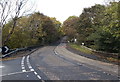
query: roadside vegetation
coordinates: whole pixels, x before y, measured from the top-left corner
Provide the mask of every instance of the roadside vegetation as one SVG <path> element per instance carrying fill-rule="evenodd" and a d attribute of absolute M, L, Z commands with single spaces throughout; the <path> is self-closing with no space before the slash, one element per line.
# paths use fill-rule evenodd
<path fill-rule="evenodd" d="M 90 50 L 81 45 L 77 45 L 73 43 L 71 43 L 67 45 L 69 45 L 69 46 L 75 49 L 87 54 L 95 54 Z"/>
<path fill-rule="evenodd" d="M 50 17 L 43 14 L 39 12 L 35 12 L 31 14 L 22 16 L 19 16 L 19 12 L 18 14 L 16 13 L 21 11 L 20 8 L 22 4 L 23 3 L 19 2 L 21 4 L 16 5 L 18 9 L 16 12 L 15 16 L 8 21 L 1 23 L 2 31 L 2 40 L 3 46 L 6 45 L 10 48 L 12 49 L 15 48 L 21 48 L 30 46 L 39 45 L 49 44 L 54 42 L 58 40 L 64 35 L 68 37 L 68 40 L 66 41 L 73 42 L 74 42 L 75 38 L 77 40 L 76 43 L 77 45 L 72 44 L 71 46 L 75 48 L 79 49 L 84 52 L 88 53 L 92 53 L 92 52 L 80 46 L 83 42 L 85 44 L 83 45 L 99 51 L 103 51 L 113 53 L 120 53 L 120 20 L 119 22 L 120 16 L 119 18 L 120 10 L 120 2 L 110 2 L 109 4 L 105 5 L 103 5 L 97 4 L 88 8 L 84 8 L 82 14 L 81 14 L 78 16 L 71 16 L 62 23 L 64 24 L 62 24 L 55 18 Z M 9 4 L 7 3 L 5 2 L 5 5 Z M 16 2 L 18 3 L 19 0 Z M 26 0 L 21 0 L 24 1 Z"/>
<path fill-rule="evenodd" d="M 64 33 L 64 34 L 68 36 L 68 41 L 70 42 L 74 42 L 74 39 L 78 39 L 77 40 L 76 44 L 78 45 L 82 45 L 80 44 L 84 43 L 84 45 L 88 47 L 99 51 L 103 51 L 113 53 L 120 53 L 120 23 L 119 19 L 120 20 L 119 16 L 120 12 L 120 2 L 111 2 L 107 5 L 103 5 L 97 4 L 88 8 L 84 8 L 82 14 L 79 15 L 81 16 L 71 16 L 66 20 L 64 21 L 62 29 Z M 73 45 L 72 46 L 77 48 L 79 46 Z"/>
<path fill-rule="evenodd" d="M 17 20 L 16 25 L 14 29 L 14 31 L 11 36 L 9 40 L 3 45 L 5 45 L 9 46 L 11 48 L 18 48 L 31 46 L 38 45 L 42 45 L 51 43 L 57 41 L 61 36 L 60 30 L 61 24 L 61 23 L 54 18 L 50 18 L 50 17 L 44 15 L 44 14 L 37 12 L 36 12 L 32 14 L 27 16 L 23 16 Z M 2 32 L 3 32 L 3 38 L 2 36 L 3 40 L 2 38 L 3 42 L 9 33 L 11 29 L 13 22 L 13 20 L 10 20 L 5 26 Z"/>
<path fill-rule="evenodd" d="M 39 12 L 35 12 L 34 6 L 35 5 L 30 3 L 34 1 L 28 0 L 13 0 L 15 1 L 7 0 L 1 0 L 0 3 L 0 33 L 1 33 L 0 37 L 2 37 L 2 41 L 1 39 L 0 42 L 2 45 L 0 44 L 0 47 L 4 46 L 8 46 L 11 49 L 18 48 L 22 48 L 31 46 L 40 45 L 49 44 L 58 40 L 61 36 L 61 23 L 55 18 L 47 16 Z"/>
<path fill-rule="evenodd" d="M 73 49 L 71 50 L 74 50 L 74 52 L 79 52 L 77 53 L 81 52 L 79 53 L 83 52 L 82 53 L 90 56 L 91 55 L 93 55 L 97 57 L 96 59 L 100 61 L 102 61 L 112 63 L 119 65 L 120 61 L 118 58 L 118 54 L 107 53 L 103 53 L 98 51 L 95 51 L 91 49 L 88 49 L 87 47 L 80 45 L 78 45 L 74 43 L 68 43 L 67 46 L 68 51 L 69 50 Z M 80 56 L 81 55 L 83 54 L 80 54 Z M 85 55 L 83 55 L 83 56 L 84 56 Z"/>

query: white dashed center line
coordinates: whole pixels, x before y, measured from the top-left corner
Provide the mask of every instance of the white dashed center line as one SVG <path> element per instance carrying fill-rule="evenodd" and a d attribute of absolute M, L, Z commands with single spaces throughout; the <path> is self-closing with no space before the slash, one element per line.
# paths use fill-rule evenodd
<path fill-rule="evenodd" d="M 41 78 L 38 74 L 32 67 L 29 60 L 30 58 L 29 54 L 26 59 L 27 65 L 30 71 L 34 73 L 37 77 L 38 79 L 42 79 Z M 23 57 L 22 58 L 21 64 L 22 72 L 27 72 L 25 68 L 25 63 L 24 65 L 25 61 L 25 56 Z"/>

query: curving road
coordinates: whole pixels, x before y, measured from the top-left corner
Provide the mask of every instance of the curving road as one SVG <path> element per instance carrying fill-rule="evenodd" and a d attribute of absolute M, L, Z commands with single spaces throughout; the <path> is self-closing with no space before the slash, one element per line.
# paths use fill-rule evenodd
<path fill-rule="evenodd" d="M 109 68 L 110 65 L 106 63 L 97 61 L 95 59 L 94 61 L 90 59 L 78 56 L 79 55 L 74 54 L 72 57 L 73 53 L 71 53 L 65 49 L 66 45 L 63 43 L 57 46 L 53 45 L 52 46 L 48 46 L 41 48 L 29 55 L 18 58 L 13 60 L 5 61 L 1 62 L 3 63 L 0 69 L 2 69 L 2 75 L 0 75 L 0 78 L 1 76 L 3 80 L 39 80 L 43 82 L 46 80 L 117 80 L 119 79 L 117 74 L 117 70 L 118 70 L 116 65 L 112 65 L 112 66 L 113 67 Z M 98 63 L 99 65 L 96 64 Z M 107 69 L 108 67 L 108 71 Z M 93 63 L 94 62 L 96 63 Z"/>

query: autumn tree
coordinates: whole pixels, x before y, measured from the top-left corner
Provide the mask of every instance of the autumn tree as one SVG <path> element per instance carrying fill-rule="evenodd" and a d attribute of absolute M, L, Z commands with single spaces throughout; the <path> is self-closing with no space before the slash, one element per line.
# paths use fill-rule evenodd
<path fill-rule="evenodd" d="M 56 29 L 61 28 L 57 26 L 55 22 L 52 21 L 50 17 L 44 15 L 44 14 L 37 12 L 36 12 L 32 14 L 27 16 L 23 16 L 17 20 L 16 25 L 14 29 L 14 31 L 8 42 L 5 44 L 7 45 L 11 48 L 14 48 L 25 47 L 39 45 L 48 44 L 53 42 L 57 40 L 59 36 L 60 36 L 58 30 Z M 5 36 L 6 37 L 9 33 L 11 29 L 13 20 L 10 20 L 5 26 L 3 30 L 3 41 Z"/>
<path fill-rule="evenodd" d="M 70 16 L 68 19 L 63 22 L 62 31 L 63 29 L 64 34 L 68 36 L 69 38 L 69 40 L 71 40 L 77 37 L 77 32 L 78 22 L 79 18 L 76 16 Z"/>
<path fill-rule="evenodd" d="M 79 25 L 77 29 L 79 34 L 79 39 L 78 39 L 81 45 L 82 42 L 84 42 L 86 46 L 91 46 L 89 45 L 93 44 L 93 41 L 87 38 L 91 35 L 91 34 L 95 32 L 97 28 L 100 28 L 97 26 L 101 25 L 100 19 L 104 18 L 103 17 L 103 15 L 102 15 L 105 9 L 105 7 L 106 6 L 97 4 L 93 6 L 88 8 L 84 8 L 83 12 L 82 13 L 79 17 Z"/>
<path fill-rule="evenodd" d="M 30 10 L 31 10 L 31 6 L 30 8 L 27 9 L 29 10 L 25 10 L 25 8 L 24 8 L 26 5 L 28 1 L 29 0 L 13 0 L 15 1 L 11 0 L 1 0 L 0 3 L 0 26 L 3 30 L 5 26 L 9 19 L 11 20 L 12 18 L 13 23 L 12 21 L 11 31 L 9 31 L 9 34 L 5 37 L 3 38 L 5 38 L 3 42 L 3 45 L 8 41 L 13 33 L 16 26 L 17 20 L 26 13 Z"/>
<path fill-rule="evenodd" d="M 120 29 L 119 22 L 120 24 L 119 17 L 120 10 L 119 8 L 120 2 L 117 2 L 113 1 L 106 5 L 103 5 L 97 4 L 88 8 L 84 8 L 83 12 L 82 13 L 77 19 L 74 17 L 69 17 L 63 24 L 63 28 L 62 28 L 64 32 L 68 37 L 72 39 L 73 38 L 77 36 L 77 40 L 80 45 L 83 41 L 85 44 L 85 46 L 87 46 L 97 50 L 105 51 L 110 52 L 116 52 L 116 53 L 120 52 Z"/>
<path fill-rule="evenodd" d="M 118 15 L 119 13 L 119 7 L 118 9 L 120 2 L 110 2 L 110 3 L 106 8 L 103 15 L 104 15 L 104 18 L 100 20 L 101 22 L 101 24 L 97 30 L 92 36 L 96 36 L 94 37 L 93 38 L 95 42 L 96 47 L 97 45 L 97 49 L 109 52 L 120 52 L 119 49 L 120 51 L 120 45 L 119 47 L 120 43 L 120 27 L 119 23 L 120 23 Z"/>

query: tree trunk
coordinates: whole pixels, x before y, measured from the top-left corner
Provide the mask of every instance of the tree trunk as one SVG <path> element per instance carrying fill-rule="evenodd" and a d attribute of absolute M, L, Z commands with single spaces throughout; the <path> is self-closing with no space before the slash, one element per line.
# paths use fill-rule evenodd
<path fill-rule="evenodd" d="M 14 31 L 14 29 L 16 25 L 17 18 L 16 17 L 13 21 L 13 24 L 12 29 L 6 38 L 3 42 L 3 47 L 6 43 L 10 38 Z"/>

